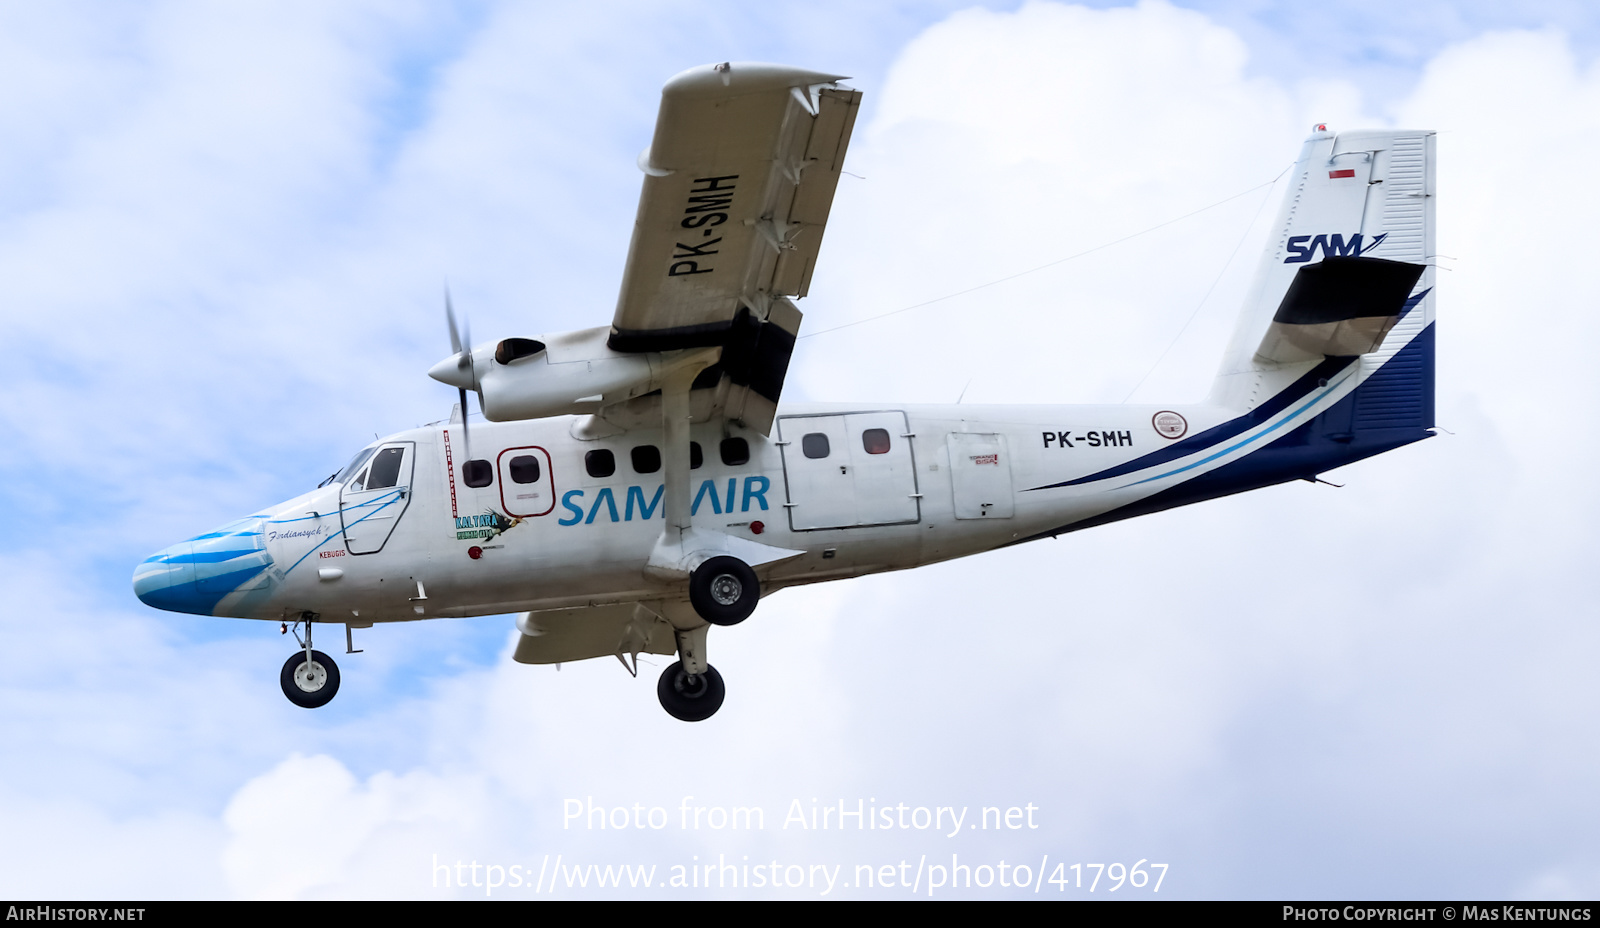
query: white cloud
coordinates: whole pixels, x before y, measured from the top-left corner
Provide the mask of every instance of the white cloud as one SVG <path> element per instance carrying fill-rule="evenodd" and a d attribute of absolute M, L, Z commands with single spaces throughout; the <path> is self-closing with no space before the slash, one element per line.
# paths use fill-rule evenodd
<path fill-rule="evenodd" d="M 818 330 L 965 290 L 1138 233 L 1270 181 L 1289 163 L 1311 122 L 1327 117 L 1271 81 L 1246 76 L 1247 52 L 1237 37 L 1198 14 L 1155 2 L 1107 12 L 1035 2 L 1012 14 L 969 9 L 924 32 L 899 57 L 884 88 L 878 119 L 860 131 L 849 168 L 868 180 L 842 183 L 810 323 Z M 844 334 L 823 334 L 803 341 L 800 386 L 821 399 L 873 396 L 911 402 L 952 402 L 966 377 L 976 380 L 969 401 L 1121 402 L 1155 364 L 1218 277 L 1268 195 L 1263 189 L 1206 214 L 1062 265 Z M 1231 307 L 1254 265 L 1254 239 L 1244 246 L 1180 345 L 1139 396 L 1203 395 L 1233 318 Z"/>
<path fill-rule="evenodd" d="M 327 894 L 342 896 L 363 885 L 391 886 L 395 876 L 416 869 L 417 849 L 431 846 L 448 851 L 460 832 L 483 832 L 494 815 L 479 778 L 468 776 L 441 777 L 417 770 L 400 776 L 382 772 L 359 784 L 341 763 L 328 756 L 293 756 L 243 786 L 230 802 L 222 817 L 232 838 L 221 860 L 233 893 L 246 898 L 313 898 Z M 421 884 L 408 894 L 420 896 Z"/>

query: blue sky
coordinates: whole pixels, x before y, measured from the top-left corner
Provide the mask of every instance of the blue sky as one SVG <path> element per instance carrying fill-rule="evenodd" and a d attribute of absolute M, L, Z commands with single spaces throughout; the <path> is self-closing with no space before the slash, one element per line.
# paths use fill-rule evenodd
<path fill-rule="evenodd" d="M 1184 897 L 1593 897 L 1600 885 L 1593 613 L 1584 579 L 1595 543 L 1595 493 L 1571 472 L 1590 446 L 1592 295 L 1572 252 L 1600 198 L 1586 155 L 1600 138 L 1597 14 L 1583 4 L 1217 3 L 1184 4 L 703 6 L 486 4 L 0 6 L 0 321 L 9 441 L 0 452 L 0 572 L 16 595 L 0 672 L 0 823 L 48 838 L 4 853 L 0 884 L 11 897 L 445 897 L 483 895 L 435 886 L 434 859 L 537 863 L 547 854 L 603 864 L 751 855 L 831 865 L 956 853 L 975 860 L 1168 861 L 1163 894 Z M 424 375 L 449 350 L 440 307 L 446 281 L 480 339 L 591 326 L 610 318 L 661 82 L 686 66 L 725 59 L 779 61 L 851 74 L 865 105 L 818 270 L 804 309 L 811 333 L 987 282 L 1153 226 L 1272 180 L 1313 122 L 1439 129 L 1441 168 L 1440 423 L 1453 433 L 1347 470 L 1347 489 L 1287 486 L 942 566 L 775 595 L 745 627 L 712 637 L 731 695 L 714 722 L 684 730 L 656 707 L 652 683 L 596 661 L 556 671 L 511 664 L 508 616 L 361 632 L 337 701 L 314 714 L 286 704 L 273 680 L 288 650 L 273 625 L 155 613 L 132 598 L 128 575 L 146 553 L 311 487 L 371 437 L 446 416 L 455 395 Z M 1252 261 L 1265 190 L 1082 261 L 887 320 L 801 341 L 788 399 L 953 402 L 1059 402 L 1190 399 L 1205 389 Z M 566 798 L 676 808 L 684 796 L 782 814 L 795 798 L 1041 808 L 1043 828 L 995 836 L 579 832 L 561 825 Z M 319 823 L 317 865 L 301 864 L 299 814 Z"/>

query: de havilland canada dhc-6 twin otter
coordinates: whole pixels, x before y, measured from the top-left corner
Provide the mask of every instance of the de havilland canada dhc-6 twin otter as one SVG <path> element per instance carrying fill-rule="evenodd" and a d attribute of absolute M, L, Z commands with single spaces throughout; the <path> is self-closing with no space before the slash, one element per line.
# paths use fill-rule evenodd
<path fill-rule="evenodd" d="M 611 326 L 470 345 L 447 308 L 455 353 L 428 372 L 460 393 L 452 419 L 375 441 L 314 491 L 162 550 L 139 565 L 132 582 L 141 601 L 164 610 L 292 623 L 301 646 L 281 669 L 282 690 L 299 707 L 324 706 L 340 686 L 336 663 L 311 645 L 313 624 L 342 623 L 349 630 L 386 622 L 520 612 L 515 660 L 539 665 L 615 656 L 636 676 L 639 654 L 677 655 L 656 686 L 661 705 L 678 720 L 703 721 L 721 707 L 725 683 L 707 660 L 707 629 L 746 620 L 764 595 L 792 586 L 924 565 L 1296 479 L 1303 479 L 1433 434 L 1435 133 L 1385 130 L 1336 134 L 1319 124 L 1304 144 L 1220 372 L 1203 404 L 1153 406 L 910 406 L 888 403 L 778 407 L 808 288 L 861 96 L 834 76 L 766 64 L 725 63 L 688 70 L 666 84 L 651 146 L 638 159 L 646 178 Z M 469 389 L 491 424 L 467 429 Z"/>

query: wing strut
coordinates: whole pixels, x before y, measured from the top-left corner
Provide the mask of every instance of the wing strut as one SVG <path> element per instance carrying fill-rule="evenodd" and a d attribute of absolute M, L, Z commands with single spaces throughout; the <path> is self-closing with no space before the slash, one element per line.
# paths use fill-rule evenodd
<path fill-rule="evenodd" d="M 653 579 L 668 582 L 684 581 L 702 562 L 719 555 L 733 556 L 752 568 L 801 556 L 803 551 L 771 546 L 716 530 L 692 528 L 690 427 L 691 423 L 690 389 L 698 374 L 718 360 L 721 348 L 701 349 L 678 362 L 678 366 L 666 373 L 661 391 L 662 407 L 665 526 L 644 568 L 644 573 Z"/>
<path fill-rule="evenodd" d="M 691 529 L 690 444 L 690 388 L 696 377 L 719 358 L 719 349 L 703 349 L 667 375 L 662 387 L 663 446 L 665 527 L 648 561 L 646 572 L 663 579 L 683 579 L 693 567 L 685 563 L 684 536 Z"/>

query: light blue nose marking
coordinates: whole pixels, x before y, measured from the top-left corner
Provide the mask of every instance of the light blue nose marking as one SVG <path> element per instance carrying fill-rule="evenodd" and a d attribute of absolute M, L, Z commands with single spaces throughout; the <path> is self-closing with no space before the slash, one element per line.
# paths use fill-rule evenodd
<path fill-rule="evenodd" d="M 273 563 L 265 548 L 264 519 L 250 518 L 230 523 L 214 531 L 166 548 L 143 561 L 133 574 L 134 593 L 147 605 L 169 611 L 211 616 L 221 600 L 232 592 L 265 588 L 269 581 L 268 570 Z"/>

